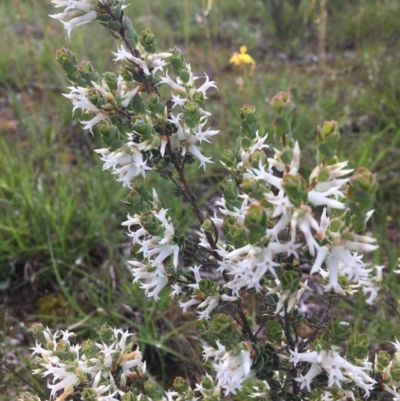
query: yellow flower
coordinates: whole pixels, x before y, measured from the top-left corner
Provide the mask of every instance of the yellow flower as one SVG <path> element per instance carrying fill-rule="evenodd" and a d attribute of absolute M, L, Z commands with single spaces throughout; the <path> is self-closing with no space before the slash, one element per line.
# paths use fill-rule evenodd
<path fill-rule="evenodd" d="M 234 52 L 232 56 L 229 61 L 230 63 L 234 63 L 234 64 L 243 68 L 244 64 L 252 64 L 251 69 L 252 71 L 255 67 L 256 63 L 254 59 L 248 54 L 247 53 L 247 47 L 245 46 L 241 46 L 240 48 L 240 52 Z"/>

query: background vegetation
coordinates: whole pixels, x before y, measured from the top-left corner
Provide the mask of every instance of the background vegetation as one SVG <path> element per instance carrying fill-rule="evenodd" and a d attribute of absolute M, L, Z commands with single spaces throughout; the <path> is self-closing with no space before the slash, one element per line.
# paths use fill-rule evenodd
<path fill-rule="evenodd" d="M 82 338 L 90 335 L 98 324 L 106 322 L 136 332 L 151 371 L 162 385 L 169 385 L 168 369 L 192 379 L 201 372 L 201 364 L 192 347 L 193 316 L 183 316 L 177 303 L 165 297 L 157 305 L 145 299 L 142 291 L 132 285 L 126 263 L 130 244 L 120 225 L 127 213 L 120 201 L 127 193 L 110 175 L 105 174 L 92 149 L 101 147 L 100 140 L 82 131 L 78 117 L 71 122 L 71 103 L 60 94 L 67 92 L 64 74 L 55 61 L 55 50 L 66 45 L 81 59 L 89 59 L 99 71 L 116 70 L 110 53 L 117 45 L 104 28 L 94 24 L 73 30 L 71 44 L 59 23 L 47 17 L 54 11 L 48 2 L 37 0 L 8 0 L 0 3 L 0 188 L 0 400 L 9 400 L 14 393 L 30 386 L 41 389 L 41 379 L 31 376 L 27 348 L 31 341 L 28 329 L 31 322 L 39 320 L 53 327 L 74 329 Z M 205 71 L 218 83 L 219 91 L 210 92 L 213 128 L 221 129 L 219 142 L 208 149 L 216 155 L 226 147 L 235 147 L 239 126 L 239 108 L 246 102 L 258 106 L 262 132 L 268 132 L 271 116 L 268 101 L 278 90 L 291 91 L 296 108 L 294 127 L 295 134 L 311 157 L 314 152 L 312 144 L 317 125 L 328 119 L 338 119 L 341 129 L 341 156 L 354 166 L 365 165 L 378 174 L 380 189 L 371 230 L 382 246 L 373 258 L 393 269 L 397 264 L 397 249 L 399 244 L 400 110 L 400 4 L 398 0 L 182 0 L 132 0 L 127 12 L 139 32 L 147 26 L 155 32 L 160 50 L 176 45 L 182 48 L 198 75 Z M 355 327 L 366 332 L 377 347 L 398 335 L 398 300 L 395 277 L 389 272 L 385 278 L 388 290 L 377 307 L 367 308 L 361 303 L 343 302 L 335 313 L 352 315 Z M 206 207 L 212 207 L 212 196 L 219 190 L 213 180 L 202 181 L 194 164 L 188 174 Z M 153 184 L 167 207 L 174 207 L 192 230 L 190 211 L 180 207 L 180 200 L 170 196 L 168 182 L 153 180 Z M 244 44 L 258 65 L 252 76 L 229 63 L 229 57 Z M 214 178 L 224 172 L 216 163 L 212 169 Z M 188 360 L 194 358 L 198 363 L 187 369 Z M 305 159 L 303 169 L 311 167 Z"/>

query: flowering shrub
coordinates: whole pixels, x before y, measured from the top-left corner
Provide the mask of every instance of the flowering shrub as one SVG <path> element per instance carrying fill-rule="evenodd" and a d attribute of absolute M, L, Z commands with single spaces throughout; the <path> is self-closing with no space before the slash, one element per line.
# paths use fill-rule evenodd
<path fill-rule="evenodd" d="M 216 203 L 219 211 L 213 217 L 202 211 L 185 176 L 185 165 L 195 163 L 206 172 L 207 164 L 218 161 L 205 156 L 207 145 L 219 133 L 208 126 L 209 113 L 204 107 L 208 92 L 217 86 L 207 75 L 196 77 L 178 48 L 158 53 L 154 35 L 147 29 L 138 36 L 124 12 L 123 0 L 52 0 L 53 4 L 65 12 L 51 16 L 62 21 L 70 36 L 75 27 L 96 20 L 122 41 L 114 55 L 120 66 L 118 73 L 98 73 L 89 62 L 78 62 L 69 49 L 58 50 L 57 57 L 72 85 L 66 97 L 72 101 L 73 110 L 82 109 L 82 127 L 102 136 L 106 147 L 96 150 L 104 165 L 130 192 L 125 202 L 131 211 L 124 224 L 132 241 L 133 260 L 129 261 L 134 279 L 148 296 L 158 300 L 161 290 L 169 291 L 171 297 L 179 297 L 183 313 L 195 307 L 198 317 L 196 327 L 203 351 L 203 357 L 212 367 L 209 374 L 191 387 L 183 378 L 176 378 L 172 389 L 164 392 L 146 374 L 146 364 L 130 333 L 103 325 L 98 329 L 99 343 L 88 340 L 76 345 L 73 332 L 59 331 L 53 334 L 39 323 L 31 327 L 37 345 L 33 349 L 35 372 L 49 379 L 50 400 L 214 400 L 227 399 L 301 400 L 400 399 L 397 388 L 400 384 L 400 344 L 396 339 L 394 356 L 380 350 L 373 364 L 368 358 L 368 339 L 364 334 L 351 333 L 348 322 L 330 320 L 329 311 L 334 299 L 362 290 L 368 304 L 374 303 L 381 285 L 383 266 L 373 266 L 364 261 L 363 254 L 377 249 L 375 239 L 361 234 L 373 212 L 371 208 L 377 187 L 375 176 L 364 167 L 353 171 L 337 159 L 336 150 L 340 135 L 336 121 L 328 121 L 318 128 L 316 143 L 316 166 L 307 178 L 300 173 L 301 151 L 290 127 L 293 104 L 288 93 L 281 92 L 272 99 L 271 104 L 277 115 L 272 124 L 273 132 L 267 146 L 267 134 L 258 131 L 256 108 L 247 104 L 241 110 L 241 137 L 238 153 L 226 150 L 218 160 L 229 173 L 220 183 L 222 196 Z M 180 231 L 178 223 L 172 219 L 155 190 L 149 191 L 143 183 L 149 174 L 158 174 L 174 183 L 173 193 L 189 204 L 199 223 L 198 237 L 193 238 Z M 298 310 L 299 298 L 311 288 L 302 278 L 303 270 L 318 278 L 326 309 L 320 318 L 306 317 Z M 299 324 L 311 326 L 311 334 L 304 339 L 298 335 Z M 245 296 L 250 292 L 256 298 L 257 308 L 251 312 Z M 164 100 L 158 91 L 161 86 L 171 89 L 171 99 Z M 39 400 L 38 396 L 22 392 L 16 400 Z M 196 84 L 198 77 L 205 82 Z"/>

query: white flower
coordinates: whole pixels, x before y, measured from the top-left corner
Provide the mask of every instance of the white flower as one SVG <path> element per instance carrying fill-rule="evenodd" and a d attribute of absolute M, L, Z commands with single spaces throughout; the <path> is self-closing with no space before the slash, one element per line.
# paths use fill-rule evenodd
<path fill-rule="evenodd" d="M 73 104 L 73 113 L 77 108 L 81 108 L 84 113 L 94 113 L 97 115 L 89 121 L 81 121 L 82 124 L 85 124 L 83 129 L 89 129 L 92 133 L 92 128 L 99 122 L 108 118 L 108 114 L 103 110 L 98 108 L 88 99 L 89 89 L 81 87 L 69 87 L 71 90 L 70 94 L 64 94 L 62 95 L 71 100 Z"/>
<path fill-rule="evenodd" d="M 116 151 L 110 153 L 107 149 L 100 149 L 95 151 L 101 155 L 100 159 L 104 162 L 103 169 L 113 169 L 112 173 L 118 175 L 117 181 L 122 182 L 124 187 L 131 188 L 131 182 L 134 177 L 141 175 L 145 179 L 145 172 L 153 168 L 147 166 L 147 160 L 143 160 L 143 154 L 134 147 L 130 147 L 131 152 L 127 153 L 127 151 L 122 148 Z"/>
<path fill-rule="evenodd" d="M 375 384 L 375 380 L 368 376 L 365 372 L 371 370 L 371 363 L 366 360 L 362 366 L 356 366 L 351 364 L 339 355 L 336 349 L 316 351 L 301 353 L 300 354 L 296 347 L 295 351 L 290 350 L 291 356 L 290 361 L 295 366 L 300 362 L 307 362 L 311 363 L 311 367 L 307 374 L 296 379 L 301 385 L 301 389 L 307 387 L 308 391 L 311 391 L 310 385 L 315 377 L 324 370 L 328 375 L 328 387 L 335 385 L 342 389 L 342 382 L 354 381 L 355 385 L 363 389 L 367 397 Z"/>
<path fill-rule="evenodd" d="M 241 390 L 243 382 L 253 376 L 253 372 L 251 372 L 252 361 L 251 359 L 250 352 L 245 345 L 246 349 L 228 351 L 213 364 L 215 370 L 216 370 L 218 382 L 218 387 L 222 387 L 225 391 L 225 397 L 231 393 L 235 395 L 237 390 Z"/>
<path fill-rule="evenodd" d="M 117 52 L 112 54 L 116 55 L 115 61 L 128 60 L 136 64 L 140 68 L 141 68 L 146 75 L 149 75 L 158 71 L 162 69 L 167 63 L 163 60 L 172 56 L 172 53 L 165 52 L 156 54 L 146 53 L 144 49 L 140 49 L 141 57 L 136 57 L 125 49 L 123 45 L 121 45 Z"/>
<path fill-rule="evenodd" d="M 157 301 L 160 299 L 158 295 L 163 288 L 167 285 L 168 281 L 166 274 L 165 269 L 163 264 L 157 264 L 155 268 L 153 266 L 147 265 L 137 261 L 128 261 L 128 263 L 134 266 L 131 270 L 134 277 L 134 283 L 141 280 L 141 288 L 145 289 L 145 293 L 147 297 L 153 297 Z"/>
<path fill-rule="evenodd" d="M 93 10 L 90 1 L 58 0 L 52 0 L 52 3 L 57 7 L 65 7 L 64 12 L 59 14 L 49 15 L 53 18 L 58 19 L 63 23 L 64 27 L 68 31 L 68 35 L 70 38 L 71 31 L 76 27 L 85 24 L 89 23 L 97 18 L 97 12 Z"/>
<path fill-rule="evenodd" d="M 308 192 L 308 201 L 316 206 L 327 206 L 336 209 L 344 209 L 345 205 L 338 201 L 328 197 L 332 196 L 339 197 L 343 197 L 343 193 L 337 188 L 340 188 L 336 186 L 329 189 L 323 192 L 320 192 L 315 189 Z"/>
<path fill-rule="evenodd" d="M 206 163 L 213 163 L 210 158 L 205 157 L 200 151 L 198 147 L 195 145 L 191 145 L 188 147 L 188 151 L 201 162 L 199 168 L 203 166 L 205 172 L 206 168 Z"/>
<path fill-rule="evenodd" d="M 235 207 L 233 207 L 233 211 L 232 211 L 227 208 L 225 200 L 223 196 L 219 201 L 215 202 L 215 205 L 220 206 L 219 210 L 222 214 L 226 216 L 230 216 L 234 217 L 237 223 L 241 225 L 243 225 L 245 220 L 247 209 L 248 211 L 249 204 L 249 200 L 247 196 L 244 195 L 240 197 L 244 198 L 243 199 L 240 209 Z"/>
<path fill-rule="evenodd" d="M 216 341 L 216 342 L 218 349 L 216 349 L 210 346 L 206 343 L 202 341 L 203 353 L 203 358 L 206 362 L 207 361 L 209 357 L 214 358 L 215 363 L 216 362 L 226 353 L 226 347 L 221 344 L 219 340 Z"/>
<path fill-rule="evenodd" d="M 168 70 L 166 73 L 166 76 L 161 78 L 160 84 L 164 83 L 171 87 L 173 91 L 179 95 L 185 96 L 185 99 L 194 97 L 195 92 L 202 92 L 204 96 L 209 88 L 217 88 L 215 81 L 210 81 L 208 76 L 209 75 L 205 74 L 206 82 L 197 89 L 195 87 L 195 81 L 200 77 L 194 77 L 191 71 L 190 64 L 186 64 L 187 71 L 189 72 L 189 78 L 188 82 L 184 82 L 178 77 L 176 82 L 171 79 L 168 74 Z M 175 104 L 183 104 L 185 103 L 182 98 L 174 98 Z"/>
<path fill-rule="evenodd" d="M 167 71 L 165 77 L 161 77 L 160 85 L 162 83 L 164 83 L 170 86 L 177 94 L 181 95 L 185 95 L 186 93 L 185 87 L 181 85 L 178 84 L 170 78 Z"/>
<path fill-rule="evenodd" d="M 277 177 L 270 173 L 266 171 L 264 165 L 263 165 L 261 160 L 260 160 L 258 169 L 253 168 L 250 172 L 249 169 L 247 175 L 253 176 L 255 179 L 259 180 L 263 180 L 279 189 L 279 190 L 283 190 L 282 183 L 281 185 L 282 179 L 282 178 Z"/>

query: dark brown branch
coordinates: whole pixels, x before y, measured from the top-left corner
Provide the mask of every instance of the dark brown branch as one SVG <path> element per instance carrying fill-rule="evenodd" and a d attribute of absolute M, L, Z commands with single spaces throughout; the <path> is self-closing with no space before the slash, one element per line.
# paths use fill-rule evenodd
<path fill-rule="evenodd" d="M 242 305 L 240 301 L 238 301 L 238 303 L 236 306 L 237 310 L 243 325 L 243 331 L 248 335 L 251 342 L 255 344 L 256 342 L 256 338 L 248 322 L 244 311 L 243 310 Z"/>
<path fill-rule="evenodd" d="M 323 315 L 318 323 L 318 327 L 316 327 L 310 336 L 304 341 L 299 344 L 299 351 L 303 351 L 307 346 L 309 344 L 314 341 L 314 340 L 319 333 L 324 327 L 323 327 L 327 321 L 329 316 L 329 312 L 332 304 L 332 299 L 329 299 L 327 307 L 324 312 Z"/>

